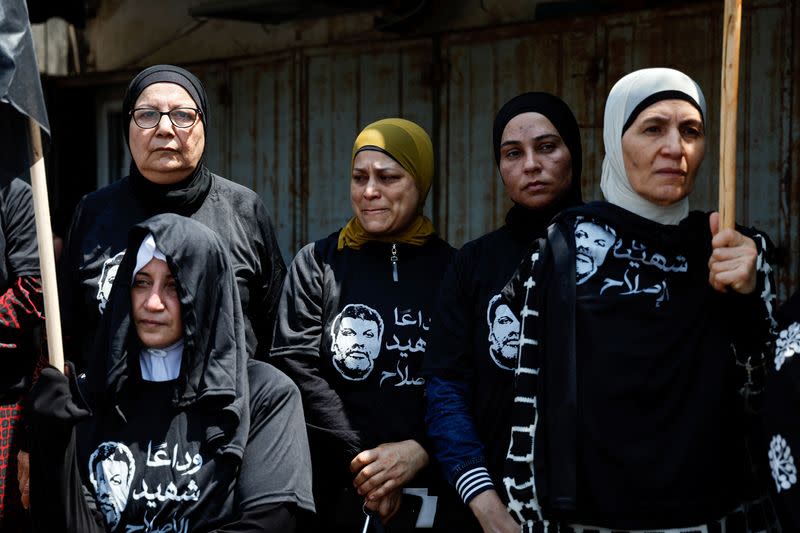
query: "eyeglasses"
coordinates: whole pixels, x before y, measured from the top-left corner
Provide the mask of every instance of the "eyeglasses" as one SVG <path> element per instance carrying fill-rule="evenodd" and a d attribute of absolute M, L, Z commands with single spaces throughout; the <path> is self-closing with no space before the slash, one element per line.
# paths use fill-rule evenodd
<path fill-rule="evenodd" d="M 143 129 L 152 129 L 158 125 L 162 116 L 167 115 L 174 126 L 180 128 L 188 128 L 195 124 L 202 112 L 198 109 L 186 107 L 178 107 L 170 110 L 166 112 L 162 112 L 156 109 L 150 108 L 137 108 L 132 110 L 130 114 L 137 126 Z"/>

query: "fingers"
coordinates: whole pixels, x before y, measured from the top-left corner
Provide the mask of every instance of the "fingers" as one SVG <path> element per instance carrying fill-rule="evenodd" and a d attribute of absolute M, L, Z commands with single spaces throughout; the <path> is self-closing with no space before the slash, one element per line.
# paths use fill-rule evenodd
<path fill-rule="evenodd" d="M 400 507 L 402 500 L 402 494 L 400 490 L 388 493 L 385 497 L 378 500 L 371 501 L 369 500 L 365 501 L 365 507 L 371 511 L 377 512 L 382 522 L 386 523 L 396 514 Z"/>
<path fill-rule="evenodd" d="M 351 462 L 351 472 L 357 473 L 353 485 L 358 488 L 365 483 L 369 482 L 365 491 L 359 490 L 362 495 L 378 487 L 389 472 L 395 468 L 400 460 L 393 444 L 381 445 L 376 448 L 362 452 Z"/>
<path fill-rule="evenodd" d="M 381 519 L 385 524 L 396 514 L 400 507 L 401 501 L 401 491 L 391 492 L 387 497 L 380 499 L 378 505 L 378 512 Z"/>
<path fill-rule="evenodd" d="M 709 270 L 709 282 L 716 291 L 724 292 L 729 287 L 735 291 L 742 294 L 748 294 L 755 289 L 756 278 L 754 269 L 748 268 L 748 265 L 744 264 L 737 260 L 731 260 L 714 263 Z"/>
<path fill-rule="evenodd" d="M 722 229 L 712 237 L 712 249 L 725 248 L 731 248 L 744 246 L 748 246 L 748 241 L 752 242 L 752 240 L 733 229 Z M 754 242 L 752 247 L 755 247 Z"/>
<path fill-rule="evenodd" d="M 709 282 L 716 291 L 724 292 L 729 288 L 743 294 L 749 294 L 755 289 L 756 277 L 757 247 L 751 239 L 734 230 L 726 229 L 718 232 L 712 239 L 712 253 L 708 263 L 709 275 Z"/>
<path fill-rule="evenodd" d="M 384 467 L 381 460 L 381 455 L 377 449 L 363 451 L 353 459 L 350 466 L 351 472 L 357 474 L 353 481 L 354 487 L 359 487 L 381 471 Z"/>
<path fill-rule="evenodd" d="M 30 482 L 27 478 L 24 483 L 20 485 L 21 497 L 21 503 L 24 509 L 28 510 L 30 506 Z"/>
<path fill-rule="evenodd" d="M 20 450 L 17 457 L 18 465 L 18 470 L 17 474 L 19 487 L 21 494 L 21 501 L 24 509 L 29 509 L 29 464 L 30 466 L 29 457 L 29 453 Z"/>
<path fill-rule="evenodd" d="M 358 490 L 359 492 L 365 495 L 368 500 L 379 500 L 394 490 L 398 489 L 401 485 L 396 478 L 388 478 L 376 488 L 374 490 L 366 484 Z"/>
<path fill-rule="evenodd" d="M 365 450 L 360 453 L 351 461 L 350 466 L 351 473 L 356 473 L 362 470 L 366 466 L 370 464 L 375 461 L 379 457 L 375 450 Z"/>
<path fill-rule="evenodd" d="M 351 463 L 351 470 L 356 474 L 353 483 L 360 495 L 373 499 L 383 498 L 387 493 L 402 486 L 415 476 L 418 471 L 428 464 L 429 459 L 424 449 L 416 441 L 410 440 L 397 443 L 385 443 L 373 449 L 360 453 Z"/>
<path fill-rule="evenodd" d="M 720 216 L 718 212 L 712 212 L 709 217 L 709 221 L 710 229 L 712 236 L 716 236 L 719 231 L 720 220 Z"/>
<path fill-rule="evenodd" d="M 384 470 L 378 470 L 368 467 L 359 472 L 354 481 L 354 485 L 360 495 L 365 496 L 370 495 L 375 491 L 381 489 L 386 485 L 390 488 L 397 485 L 391 476 L 390 471 Z M 373 500 L 381 497 L 389 490 L 382 490 L 378 495 L 368 498 Z"/>
<path fill-rule="evenodd" d="M 736 247 L 731 247 L 717 248 L 713 250 L 709 261 L 709 265 L 719 262 L 732 261 L 741 259 L 744 262 L 755 262 L 757 254 L 755 249 L 751 250 L 744 246 L 738 246 Z"/>

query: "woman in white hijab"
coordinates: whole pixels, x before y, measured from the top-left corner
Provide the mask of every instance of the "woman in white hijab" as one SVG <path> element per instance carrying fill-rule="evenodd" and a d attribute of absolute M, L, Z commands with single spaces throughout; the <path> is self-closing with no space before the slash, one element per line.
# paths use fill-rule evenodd
<path fill-rule="evenodd" d="M 639 70 L 622 78 L 611 90 L 605 112 L 604 138 L 606 151 L 601 184 L 606 200 L 567 210 L 555 219 L 546 240 L 539 241 L 503 293 L 505 300 L 523 316 L 510 445 L 504 472 L 510 510 L 526 531 L 745 531 L 756 528 L 742 504 L 753 486 L 748 476 L 744 421 L 744 401 L 761 391 L 760 371 L 772 324 L 770 268 L 764 258 L 769 239 L 753 229 L 719 230 L 718 213 L 689 212 L 688 199 L 706 148 L 706 104 L 700 87 L 686 75 L 669 68 Z"/>

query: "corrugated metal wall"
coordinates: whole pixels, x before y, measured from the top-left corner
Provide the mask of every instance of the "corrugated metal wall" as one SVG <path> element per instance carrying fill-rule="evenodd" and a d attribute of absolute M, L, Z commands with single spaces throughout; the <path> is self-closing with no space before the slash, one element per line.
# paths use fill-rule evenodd
<path fill-rule="evenodd" d="M 397 114 L 418 122 L 432 133 L 438 148 L 439 180 L 427 208 L 447 239 L 457 246 L 500 225 L 508 205 L 492 156 L 490 127 L 496 110 L 510 97 L 525 90 L 546 90 L 560 95 L 573 107 L 582 128 L 584 152 L 583 190 L 586 199 L 599 198 L 599 180 L 602 157 L 602 117 L 606 94 L 617 78 L 634 69 L 649 66 L 671 66 L 685 71 L 702 85 L 709 103 L 709 140 L 706 159 L 690 202 L 695 208 L 710 209 L 717 203 L 718 131 L 722 6 L 705 5 L 594 18 L 523 25 L 460 33 L 413 41 L 387 39 L 381 43 L 302 49 L 272 57 L 199 66 L 196 70 L 208 84 L 215 111 L 210 135 L 208 161 L 213 169 L 259 192 L 275 218 L 281 244 L 287 261 L 305 243 L 334 231 L 350 217 L 348 180 L 351 143 L 361 127 L 378 118 Z M 767 229 L 786 259 L 778 272 L 783 296 L 797 287 L 800 272 L 799 197 L 800 85 L 792 79 L 800 64 L 793 30 L 800 27 L 800 9 L 790 0 L 757 0 L 745 4 L 739 124 L 739 222 Z"/>

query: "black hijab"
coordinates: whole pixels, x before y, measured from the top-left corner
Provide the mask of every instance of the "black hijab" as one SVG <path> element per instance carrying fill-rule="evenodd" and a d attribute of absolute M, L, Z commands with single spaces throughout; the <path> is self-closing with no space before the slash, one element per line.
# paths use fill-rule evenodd
<path fill-rule="evenodd" d="M 176 280 L 184 327 L 184 350 L 173 404 L 180 408 L 195 408 L 219 415 L 212 418 L 218 423 L 206 429 L 206 441 L 221 453 L 229 453 L 242 457 L 249 431 L 249 393 L 246 368 L 247 357 L 243 318 L 234 273 L 225 247 L 216 233 L 195 220 L 172 214 L 160 214 L 136 225 L 130 230 L 127 250 L 120 265 L 99 330 L 92 361 L 97 361 L 98 367 L 90 369 L 91 391 L 100 410 L 113 409 L 124 417 L 121 406 L 127 390 L 141 381 L 139 354 L 142 347 L 131 319 L 130 287 L 139 247 L 148 234 L 153 234 L 157 248 L 165 255 L 169 268 Z"/>
<path fill-rule="evenodd" d="M 192 173 L 180 182 L 168 185 L 160 185 L 147 180 L 141 173 L 133 160 L 130 167 L 130 183 L 132 191 L 145 205 L 152 206 L 153 213 L 166 212 L 175 212 L 186 215 L 193 213 L 203 202 L 210 189 L 212 182 L 212 176 L 205 166 L 203 156 Z M 129 129 L 132 118 L 131 113 L 139 96 L 149 86 L 156 83 L 174 83 L 187 91 L 200 111 L 200 116 L 206 132 L 209 122 L 208 98 L 202 82 L 190 72 L 180 67 L 169 65 L 154 65 L 143 70 L 133 78 L 127 89 L 123 100 L 122 111 L 125 118 L 123 125 L 123 135 L 129 147 Z"/>
<path fill-rule="evenodd" d="M 542 209 L 533 210 L 515 203 L 506 215 L 506 223 L 514 233 L 526 238 L 543 236 L 546 228 L 553 216 L 566 208 L 582 204 L 581 182 L 582 164 L 582 149 L 579 129 L 576 118 L 566 103 L 554 95 L 544 92 L 528 92 L 519 95 L 506 102 L 496 115 L 493 127 L 493 142 L 495 159 L 499 169 L 500 157 L 500 146 L 504 129 L 513 118 L 523 113 L 534 112 L 542 114 L 553 124 L 570 152 L 572 171 L 572 178 L 570 187 L 563 196 L 554 203 Z"/>

